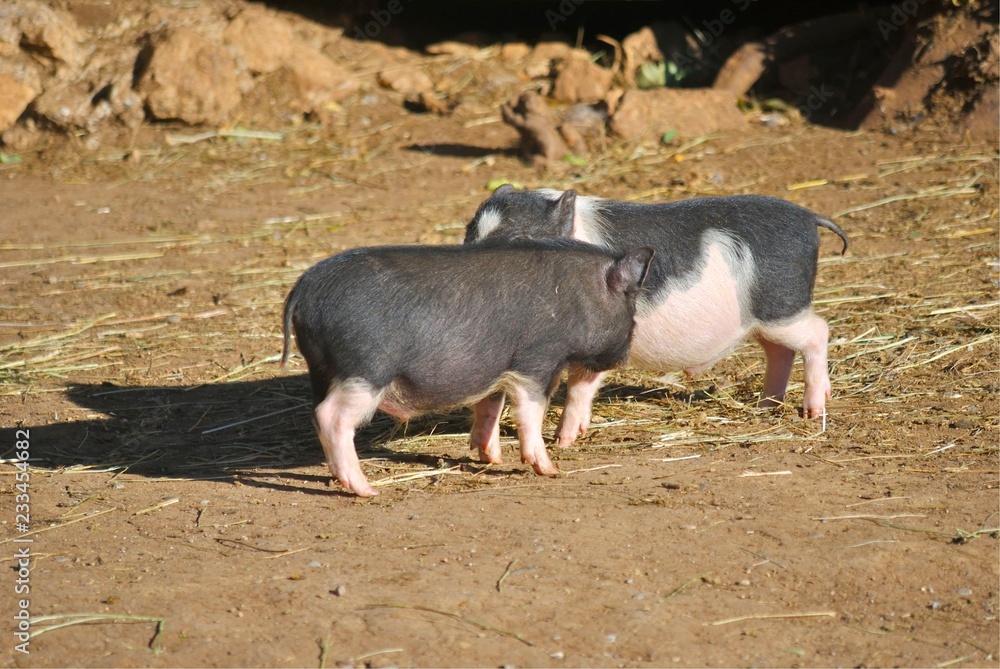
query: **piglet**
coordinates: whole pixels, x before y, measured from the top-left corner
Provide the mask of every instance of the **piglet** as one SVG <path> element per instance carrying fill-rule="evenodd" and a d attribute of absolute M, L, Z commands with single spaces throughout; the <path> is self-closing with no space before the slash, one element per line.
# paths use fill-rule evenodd
<path fill-rule="evenodd" d="M 827 367 L 828 326 L 811 309 L 819 246 L 818 225 L 840 235 L 845 253 L 848 243 L 845 232 L 832 222 L 798 205 L 766 196 L 707 197 L 662 204 L 635 204 L 552 190 L 518 191 L 504 184 L 482 203 L 466 230 L 465 241 L 558 237 L 575 238 L 620 253 L 622 249 L 645 245 L 656 251 L 637 305 L 636 328 L 628 361 L 632 366 L 659 371 L 683 370 L 692 375 L 702 372 L 734 349 L 744 338 L 753 338 L 762 346 L 767 360 L 761 406 L 772 406 L 783 401 L 796 351 L 802 353 L 805 385 L 803 415 L 812 418 L 823 416 L 831 390 Z M 567 385 L 567 401 L 557 433 L 559 445 L 568 446 L 589 427 L 592 400 L 601 386 L 604 374 L 571 365 Z"/>
<path fill-rule="evenodd" d="M 372 247 L 349 250 L 320 262 L 302 275 L 285 301 L 283 365 L 288 359 L 292 331 L 307 365 L 315 408 L 313 419 L 332 474 L 349 490 L 362 497 L 377 494 L 361 470 L 354 444 L 354 431 L 380 409 L 403 421 L 418 414 L 463 405 L 475 405 L 470 443 L 484 462 L 500 463 L 499 420 L 507 392 L 515 407 L 522 462 L 530 463 L 538 475 L 558 474 L 546 451 L 541 430 L 550 395 L 567 365 L 596 374 L 620 365 L 626 359 L 634 326 L 635 303 L 654 252 L 646 247 L 617 254 L 573 240 L 524 241 L 447 246 Z"/>

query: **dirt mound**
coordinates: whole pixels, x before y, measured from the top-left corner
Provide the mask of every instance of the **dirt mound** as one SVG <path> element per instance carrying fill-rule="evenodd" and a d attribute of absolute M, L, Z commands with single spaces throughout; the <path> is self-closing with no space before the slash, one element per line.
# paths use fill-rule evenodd
<path fill-rule="evenodd" d="M 138 1 L 104 5 L 17 0 L 0 8 L 0 142 L 16 151 L 31 148 L 53 135 L 74 135 L 94 148 L 147 122 L 167 121 L 214 126 L 251 123 L 275 128 L 308 116 L 325 122 L 331 111 L 372 105 L 371 92 L 391 90 L 391 100 L 411 111 L 450 114 L 462 103 L 496 110 L 528 89 L 545 97 L 572 153 L 589 153 L 612 137 L 628 140 L 658 139 L 665 133 L 692 136 L 740 127 L 737 101 L 750 120 L 785 124 L 799 119 L 897 132 L 930 124 L 988 139 L 997 137 L 998 30 L 996 8 L 985 3 L 906 2 L 791 24 L 765 37 L 732 10 L 700 25 L 671 21 L 643 27 L 620 41 L 600 35 L 589 51 L 569 45 L 569 36 L 545 35 L 534 46 L 509 41 L 501 47 L 483 47 L 504 41 L 500 36 L 477 33 L 427 47 L 424 54 L 371 41 L 367 26 L 351 30 L 241 1 L 165 5 Z M 606 126 L 581 134 L 561 117 L 581 114 L 580 104 L 605 118 Z M 450 74 L 471 61 L 490 65 L 459 80 Z M 388 9 L 394 32 L 408 29 Z M 844 53 L 854 53 L 846 74 Z M 661 116 L 654 124 L 640 117 Z"/>
<path fill-rule="evenodd" d="M 928 123 L 940 128 L 952 127 L 982 140 L 996 141 L 998 132 L 998 105 L 998 61 L 1000 57 L 1000 38 L 997 27 L 997 7 L 983 3 L 973 3 L 951 11 L 936 13 L 921 22 L 903 22 L 904 12 L 892 22 L 881 22 L 879 27 L 887 36 L 898 31 L 903 33 L 902 42 L 889 65 L 858 108 L 856 116 L 860 127 L 894 132 Z"/>

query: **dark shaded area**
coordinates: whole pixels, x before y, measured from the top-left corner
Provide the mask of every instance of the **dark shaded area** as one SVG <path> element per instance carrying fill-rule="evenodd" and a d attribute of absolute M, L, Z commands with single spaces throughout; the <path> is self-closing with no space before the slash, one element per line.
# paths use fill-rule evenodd
<path fill-rule="evenodd" d="M 232 480 L 238 476 L 243 483 L 255 468 L 289 468 L 324 464 L 324 456 L 312 425 L 308 380 L 305 374 L 259 381 L 223 383 L 186 387 L 123 387 L 108 383 L 70 385 L 65 395 L 76 404 L 108 417 L 42 426 L 23 426 L 31 431 L 31 464 L 45 468 L 87 467 L 98 469 L 125 468 L 131 474 L 154 477 L 209 478 Z M 416 432 L 468 433 L 470 416 L 466 410 L 447 414 L 428 416 L 402 424 L 381 413 L 355 437 L 358 450 L 399 462 L 421 462 L 434 467 L 442 456 L 399 452 L 383 446 L 385 442 Z M 309 480 L 329 478 L 324 466 Z M 3 443 L 14 444 L 12 436 Z"/>
<path fill-rule="evenodd" d="M 453 143 L 439 143 L 435 144 L 414 144 L 405 148 L 410 151 L 438 156 L 470 159 L 481 158 L 492 155 L 517 156 L 521 153 L 515 148 L 504 148 L 482 147 Z"/>
<path fill-rule="evenodd" d="M 573 0 L 551 1 L 525 0 L 346 0 L 335 2 L 271 0 L 270 7 L 299 14 L 321 23 L 342 27 L 347 37 L 421 50 L 445 39 L 481 46 L 521 41 L 531 44 L 554 39 L 580 46 L 596 54 L 603 65 L 611 66 L 616 56 L 614 48 L 601 35 L 618 41 L 645 26 L 655 27 L 662 51 L 685 71 L 685 78 L 678 85 L 685 87 L 710 87 L 717 73 L 738 48 L 750 42 L 764 41 L 788 26 L 839 14 L 856 15 L 866 28 L 828 36 L 800 54 L 772 55 L 765 73 L 749 92 L 751 98 L 760 101 L 766 107 L 781 104 L 796 107 L 812 123 L 851 128 L 858 115 L 850 116 L 888 65 L 904 36 L 904 31 L 880 29 L 880 21 L 891 21 L 898 4 L 885 0 L 863 3 L 835 0 L 823 3 L 784 3 L 762 0 L 657 1 Z M 921 15 L 934 10 L 937 3 L 927 2 L 918 5 Z M 678 46 L 677 35 L 688 35 L 688 45 Z M 674 36 L 670 44 L 661 39 L 665 34 Z"/>
<path fill-rule="evenodd" d="M 76 404 L 108 417 L 42 426 L 21 426 L 31 432 L 31 465 L 54 469 L 76 467 L 123 471 L 139 476 L 211 479 L 277 488 L 290 487 L 273 480 L 278 474 L 256 469 L 288 469 L 305 466 L 317 466 L 315 474 L 280 473 L 281 480 L 330 481 L 311 419 L 308 378 L 303 375 L 264 380 L 181 387 L 121 387 L 110 383 L 69 385 L 65 396 Z M 396 462 L 420 463 L 428 467 L 458 464 L 473 468 L 481 467 L 473 452 L 457 460 L 445 454 L 404 452 L 385 445 L 408 434 L 454 434 L 457 439 L 467 438 L 471 423 L 471 412 L 464 408 L 447 413 L 429 414 L 402 424 L 379 412 L 371 423 L 357 432 L 356 441 L 358 452 Z M 710 394 L 700 390 L 689 393 L 611 384 L 603 389 L 596 401 L 659 400 L 668 398 L 687 403 L 709 399 Z M 504 438 L 516 438 L 516 432 L 508 419 L 501 428 Z M 560 408 L 565 402 L 562 388 L 554 395 L 552 404 Z M 4 443 L 15 444 L 12 428 Z M 508 458 L 510 466 L 519 467 L 515 458 Z M 336 485 L 331 485 L 330 492 L 344 492 Z"/>
<path fill-rule="evenodd" d="M 643 26 L 660 21 L 675 21 L 711 34 L 721 28 L 744 29 L 750 27 L 765 35 L 786 25 L 829 14 L 856 11 L 861 7 L 888 7 L 893 3 L 885 1 L 863 3 L 847 0 L 832 0 L 828 2 L 777 2 L 766 0 L 561 0 L 394 0 L 358 0 L 323 1 L 319 0 L 271 0 L 266 3 L 273 8 L 296 13 L 321 23 L 343 27 L 348 36 L 364 38 L 420 50 L 428 44 L 447 39 L 475 42 L 482 38 L 484 44 L 500 41 L 535 41 L 560 33 L 574 41 L 583 33 L 584 46 L 594 43 L 596 35 L 603 34 L 619 40 Z"/>

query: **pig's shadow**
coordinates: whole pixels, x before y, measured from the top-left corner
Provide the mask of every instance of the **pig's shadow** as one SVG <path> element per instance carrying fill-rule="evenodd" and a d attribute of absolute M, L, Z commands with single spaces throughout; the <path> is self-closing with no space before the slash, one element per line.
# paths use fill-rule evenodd
<path fill-rule="evenodd" d="M 227 480 L 238 478 L 243 484 L 286 488 L 270 480 L 275 477 L 257 476 L 258 470 L 279 470 L 318 465 L 315 474 L 281 473 L 281 479 L 315 482 L 330 480 L 311 419 L 311 402 L 307 376 L 299 375 L 256 381 L 220 383 L 187 387 L 132 387 L 109 384 L 74 384 L 65 391 L 70 401 L 94 413 L 83 420 L 36 427 L 29 426 L 32 464 L 47 468 L 126 469 L 130 475 Z M 370 424 L 357 432 L 355 443 L 362 456 L 438 467 L 442 459 L 457 463 L 477 464 L 469 455 L 457 458 L 434 451 L 433 441 L 420 444 L 420 452 L 401 448 L 407 435 L 454 435 L 456 439 L 467 438 L 472 416 L 466 408 L 452 412 L 426 416 L 403 424 L 379 412 Z"/>
<path fill-rule="evenodd" d="M 488 147 L 481 147 L 456 143 L 433 143 L 429 144 L 414 144 L 405 148 L 409 151 L 432 154 L 438 156 L 461 158 L 467 159 L 484 158 L 493 155 L 498 155 L 508 157 L 518 157 L 522 155 L 518 148 Z"/>
<path fill-rule="evenodd" d="M 130 475 L 195 479 L 239 480 L 244 484 L 316 492 L 315 483 L 329 481 L 323 454 L 312 424 L 310 393 L 306 374 L 262 380 L 166 387 L 119 386 L 110 383 L 69 385 L 65 393 L 70 400 L 92 414 L 81 420 L 30 428 L 32 463 L 40 467 L 127 471 Z M 458 457 L 437 451 L 431 438 L 412 448 L 407 437 L 450 437 L 464 442 L 471 426 L 471 411 L 463 408 L 448 413 L 432 414 L 402 424 L 381 412 L 354 437 L 361 457 L 375 457 L 397 463 L 417 463 L 434 468 L 445 462 L 479 467 L 471 452 Z M 610 385 L 600 393 L 597 402 L 644 396 L 651 390 L 636 386 Z M 317 466 L 316 473 L 282 472 L 280 478 L 311 484 L 305 487 L 290 486 L 259 470 L 288 470 L 306 466 Z M 560 408 L 564 402 L 564 388 L 559 388 L 551 403 Z M 515 437 L 515 431 L 508 420 L 500 427 L 505 437 Z M 488 474 L 504 475 L 504 468 L 489 468 Z"/>

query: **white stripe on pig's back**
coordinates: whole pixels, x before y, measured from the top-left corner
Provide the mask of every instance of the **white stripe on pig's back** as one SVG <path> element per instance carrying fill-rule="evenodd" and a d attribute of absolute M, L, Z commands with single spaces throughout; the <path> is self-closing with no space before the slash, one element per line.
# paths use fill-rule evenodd
<path fill-rule="evenodd" d="M 749 307 L 749 295 L 754 275 L 754 263 L 748 249 L 738 247 L 736 241 L 724 234 L 712 231 L 705 234 L 701 248 L 704 260 L 697 274 L 671 281 L 654 295 L 645 295 L 639 306 L 629 360 L 631 366 L 661 371 L 682 369 L 694 375 L 725 356 L 743 340 L 754 324 Z"/>

